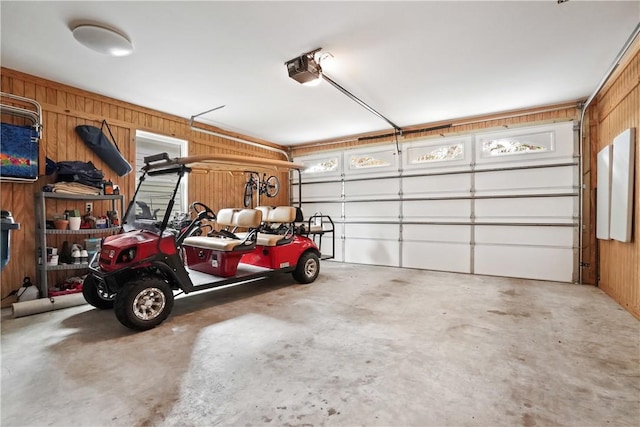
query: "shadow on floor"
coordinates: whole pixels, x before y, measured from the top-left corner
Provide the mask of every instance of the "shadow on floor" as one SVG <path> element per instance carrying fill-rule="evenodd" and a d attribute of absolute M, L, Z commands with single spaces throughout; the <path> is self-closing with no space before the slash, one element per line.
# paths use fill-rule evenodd
<path fill-rule="evenodd" d="M 187 295 L 182 294 L 176 297 L 172 312 L 166 321 L 153 330 L 156 330 L 167 327 L 171 324 L 183 324 L 187 316 L 197 315 L 221 305 L 244 300 L 255 296 L 280 290 L 298 284 L 291 276 L 283 274 L 265 279 L 222 289 L 211 289 L 206 291 L 194 292 Z M 64 327 L 77 330 L 66 338 L 86 343 L 92 343 L 116 339 L 145 332 L 131 330 L 120 324 L 112 310 L 102 310 L 94 308 L 68 317 L 61 321 Z M 227 319 L 207 313 L 212 320 L 209 324 L 214 324 Z M 247 313 L 239 312 L 239 316 Z M 64 345 L 64 341 L 57 344 Z"/>

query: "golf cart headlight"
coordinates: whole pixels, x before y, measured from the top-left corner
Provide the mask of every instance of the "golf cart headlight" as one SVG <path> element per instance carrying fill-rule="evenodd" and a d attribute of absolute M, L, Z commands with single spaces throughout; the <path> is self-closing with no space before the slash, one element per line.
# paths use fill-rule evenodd
<path fill-rule="evenodd" d="M 116 262 L 118 263 L 125 262 L 129 262 L 135 259 L 136 254 L 137 250 L 135 246 L 124 250 L 120 253 Z"/>

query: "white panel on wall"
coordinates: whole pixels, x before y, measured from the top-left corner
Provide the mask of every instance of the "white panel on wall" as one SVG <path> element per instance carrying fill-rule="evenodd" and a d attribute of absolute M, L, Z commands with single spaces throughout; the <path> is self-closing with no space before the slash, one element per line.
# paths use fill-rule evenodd
<path fill-rule="evenodd" d="M 430 200 L 428 201 L 405 201 L 403 205 L 403 219 L 408 222 L 415 221 L 428 221 L 455 222 L 469 222 L 471 211 L 471 200 Z"/>
<path fill-rule="evenodd" d="M 634 156 L 635 152 L 635 129 L 631 128 L 626 130 L 616 137 L 613 142 L 613 155 L 611 189 L 610 237 L 621 242 L 630 242 L 632 233 L 633 213 Z"/>
<path fill-rule="evenodd" d="M 344 186 L 345 200 L 356 200 L 371 199 L 375 200 L 390 199 L 397 199 L 399 196 L 400 186 L 399 188 L 400 181 L 396 178 L 391 178 L 387 179 L 377 179 L 374 181 L 363 180 L 353 181 L 345 181 Z"/>
<path fill-rule="evenodd" d="M 544 194 L 573 193 L 578 190 L 574 187 L 574 176 L 577 172 L 577 166 L 572 166 L 518 170 L 486 172 L 476 174 L 475 181 L 475 186 L 476 194 L 480 196 L 493 195 L 518 194 Z"/>
<path fill-rule="evenodd" d="M 441 197 L 446 196 L 450 197 L 469 196 L 471 187 L 471 173 L 456 173 L 458 174 L 409 177 L 402 177 L 403 194 L 404 198 L 433 197 Z"/>
<path fill-rule="evenodd" d="M 475 210 L 477 222 L 503 222 L 526 223 L 574 223 L 574 218 L 577 214 L 577 208 L 574 202 L 574 197 L 569 196 L 565 197 L 546 197 L 524 198 L 480 199 L 475 201 L 476 206 Z"/>
<path fill-rule="evenodd" d="M 570 248 L 560 248 L 504 245 L 475 245 L 475 273 L 479 274 L 547 280 L 567 282 L 571 282 L 573 278 L 573 269 L 574 251 Z"/>
<path fill-rule="evenodd" d="M 613 146 L 608 144 L 597 154 L 597 186 L 596 209 L 596 236 L 598 239 L 607 240 L 610 238 L 610 219 L 611 197 L 611 161 Z"/>

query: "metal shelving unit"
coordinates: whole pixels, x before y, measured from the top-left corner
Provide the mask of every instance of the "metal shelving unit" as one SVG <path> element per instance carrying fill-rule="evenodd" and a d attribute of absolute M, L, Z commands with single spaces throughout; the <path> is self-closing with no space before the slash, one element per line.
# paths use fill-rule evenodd
<path fill-rule="evenodd" d="M 91 229 L 69 230 L 46 229 L 46 217 L 47 211 L 46 206 L 47 200 L 64 200 L 89 202 L 96 201 L 111 201 L 111 210 L 116 210 L 116 206 L 119 201 L 119 212 L 124 213 L 124 195 L 84 195 L 68 194 L 48 192 L 41 192 L 36 194 L 35 198 L 36 218 L 37 222 L 36 237 L 36 249 L 35 260 L 37 276 L 37 281 L 42 297 L 47 297 L 48 293 L 48 272 L 52 271 L 71 270 L 80 270 L 88 268 L 89 262 L 81 263 L 51 265 L 47 265 L 46 259 L 47 235 L 82 235 L 89 236 L 96 235 L 103 236 L 117 233 L 121 227 L 98 228 Z"/>

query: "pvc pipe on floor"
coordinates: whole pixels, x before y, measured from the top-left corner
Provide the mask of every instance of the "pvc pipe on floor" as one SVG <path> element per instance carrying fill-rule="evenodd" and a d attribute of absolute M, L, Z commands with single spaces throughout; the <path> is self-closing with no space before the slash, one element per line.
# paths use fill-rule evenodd
<path fill-rule="evenodd" d="M 81 305 L 86 303 L 82 293 L 78 293 L 46 298 L 42 298 L 29 301 L 14 303 L 12 305 L 12 313 L 14 318 L 15 318 L 66 308 Z"/>

